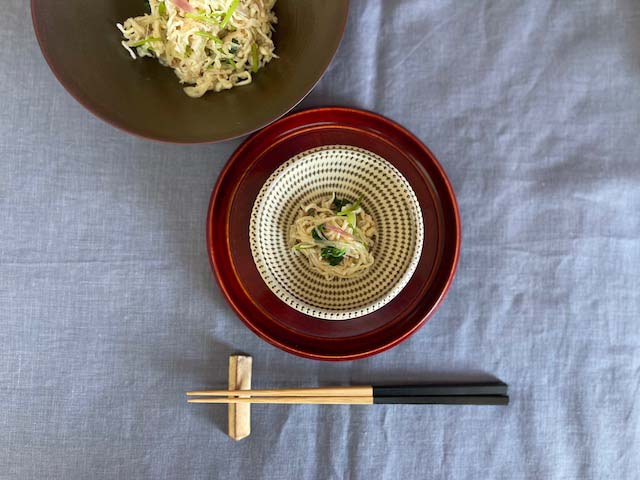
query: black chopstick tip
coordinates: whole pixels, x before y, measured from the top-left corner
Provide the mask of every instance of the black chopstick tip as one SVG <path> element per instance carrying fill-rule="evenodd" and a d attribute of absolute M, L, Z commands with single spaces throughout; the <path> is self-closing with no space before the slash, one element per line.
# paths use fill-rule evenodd
<path fill-rule="evenodd" d="M 505 395 L 455 395 L 451 396 L 443 395 L 436 395 L 432 396 L 393 396 L 373 397 L 374 404 L 385 404 L 430 405 L 470 405 L 505 406 L 509 404 L 509 397 Z"/>
<path fill-rule="evenodd" d="M 373 397 L 401 397 L 424 396 L 462 396 L 497 395 L 506 396 L 508 392 L 508 386 L 501 382 L 492 382 L 489 383 L 443 384 L 445 383 L 416 385 L 380 386 L 373 386 Z"/>

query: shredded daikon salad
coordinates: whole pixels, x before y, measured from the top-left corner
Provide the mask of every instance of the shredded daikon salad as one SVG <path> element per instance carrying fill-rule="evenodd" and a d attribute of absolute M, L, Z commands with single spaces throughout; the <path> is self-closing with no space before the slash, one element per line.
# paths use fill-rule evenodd
<path fill-rule="evenodd" d="M 189 97 L 199 98 L 211 89 L 216 92 L 251 83 L 253 75 L 275 57 L 272 35 L 277 19 L 272 10 L 276 0 L 148 0 L 149 13 L 136 17 L 129 18 L 117 26 L 125 38 L 122 44 L 132 58 L 147 57 L 157 58 L 160 64 L 173 68 L 181 84 L 191 84 L 183 89 Z"/>
<path fill-rule="evenodd" d="M 361 275 L 373 265 L 374 258 L 371 252 L 377 232 L 376 226 L 371 216 L 366 213 L 361 205 L 361 200 L 353 201 L 343 198 L 336 198 L 335 193 L 318 202 L 303 206 L 289 232 L 289 245 L 294 253 L 306 257 L 312 270 L 322 275 L 328 280 L 335 278 L 351 278 Z"/>

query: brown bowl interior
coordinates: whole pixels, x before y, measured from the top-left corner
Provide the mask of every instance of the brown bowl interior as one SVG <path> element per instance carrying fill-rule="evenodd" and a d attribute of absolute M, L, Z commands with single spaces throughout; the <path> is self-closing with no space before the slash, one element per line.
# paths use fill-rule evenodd
<path fill-rule="evenodd" d="M 121 36 L 115 25 L 131 16 L 140 15 L 144 12 L 143 0 L 99 0 L 92 2 L 81 0 L 66 0 L 63 7 L 50 0 L 31 0 L 32 15 L 37 37 L 45 57 L 58 79 L 73 96 L 96 115 L 117 127 L 148 138 L 181 143 L 215 142 L 239 136 L 260 128 L 281 116 L 296 105 L 314 86 L 328 66 L 340 42 L 347 16 L 348 0 L 279 0 L 275 6 L 279 21 L 274 36 L 276 52 L 279 56 L 256 75 L 251 85 L 219 93 L 209 93 L 199 100 L 187 97 L 172 70 L 151 59 L 132 60 L 120 44 Z"/>

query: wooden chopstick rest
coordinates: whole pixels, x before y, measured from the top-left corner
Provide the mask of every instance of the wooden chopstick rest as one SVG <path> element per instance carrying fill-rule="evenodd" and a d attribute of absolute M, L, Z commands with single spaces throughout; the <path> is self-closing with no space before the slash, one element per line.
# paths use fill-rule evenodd
<path fill-rule="evenodd" d="M 252 356 L 232 355 L 229 358 L 229 371 L 228 386 L 229 390 L 251 390 L 252 363 Z M 251 425 L 250 404 L 238 404 L 230 403 L 228 406 L 228 435 L 233 439 L 237 441 L 242 439 L 250 435 Z"/>

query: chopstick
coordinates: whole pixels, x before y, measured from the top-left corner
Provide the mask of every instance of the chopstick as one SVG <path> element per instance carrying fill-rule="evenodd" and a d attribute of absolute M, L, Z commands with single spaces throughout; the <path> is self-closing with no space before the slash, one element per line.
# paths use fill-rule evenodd
<path fill-rule="evenodd" d="M 373 397 L 357 396 L 350 397 L 348 396 L 319 396 L 315 397 L 309 396 L 306 397 L 297 396 L 293 397 L 262 397 L 240 398 L 236 397 L 226 398 L 191 398 L 187 400 L 190 403 L 221 404 L 339 404 L 368 405 L 373 404 Z"/>
<path fill-rule="evenodd" d="M 308 388 L 273 389 L 253 390 L 218 390 L 196 391 L 185 392 L 187 396 L 256 396 L 279 397 L 288 397 L 311 396 L 319 397 L 332 396 L 348 396 L 352 397 L 359 396 L 373 396 L 373 386 L 350 386 L 346 387 L 330 387 Z"/>
<path fill-rule="evenodd" d="M 188 403 L 221 404 L 335 404 L 361 405 L 382 404 L 449 404 L 504 405 L 508 404 L 507 385 L 500 382 L 492 383 L 458 384 L 438 384 L 399 386 L 362 386 L 251 390 L 204 390 L 187 392 L 187 396 L 201 396 L 210 398 L 189 398 Z"/>
<path fill-rule="evenodd" d="M 232 396 L 255 397 L 325 397 L 329 396 L 370 397 L 378 397 L 427 396 L 435 396 L 444 395 L 449 396 L 472 395 L 507 395 L 507 384 L 499 382 L 494 383 L 438 384 L 395 386 L 360 386 L 305 388 L 277 389 L 249 390 L 206 390 L 185 392 L 189 396 Z"/>
<path fill-rule="evenodd" d="M 337 405 L 361 405 L 384 404 L 431 404 L 454 405 L 508 405 L 509 396 L 497 395 L 480 395 L 476 396 L 466 395 L 455 396 L 435 395 L 433 396 L 422 396 L 382 397 L 378 398 L 358 396 L 292 397 L 262 397 L 240 398 L 236 397 L 228 398 L 193 398 L 186 400 L 190 403 L 213 404 L 314 404 Z"/>

